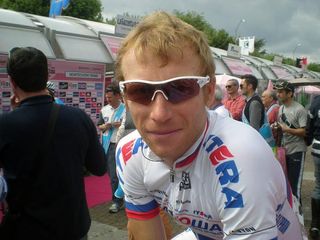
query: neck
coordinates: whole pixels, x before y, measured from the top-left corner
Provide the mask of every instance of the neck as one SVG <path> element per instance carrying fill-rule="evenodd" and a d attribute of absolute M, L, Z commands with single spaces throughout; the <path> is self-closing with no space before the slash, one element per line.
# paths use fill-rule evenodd
<path fill-rule="evenodd" d="M 286 102 L 282 103 L 287 107 L 290 106 L 293 101 L 293 99 L 292 98 L 288 98 Z"/>
<path fill-rule="evenodd" d="M 240 94 L 237 92 L 233 92 L 235 93 L 231 93 L 228 95 L 232 98 L 234 98 L 238 96 Z"/>
<path fill-rule="evenodd" d="M 15 92 L 16 95 L 20 102 L 28 98 L 38 96 L 45 95 L 49 95 L 47 91 L 46 90 L 46 89 L 41 90 L 36 92 L 26 92 L 20 89 L 17 89 Z"/>
<path fill-rule="evenodd" d="M 120 101 L 118 102 L 110 105 L 115 109 L 118 108 L 119 104 L 120 106 Z"/>

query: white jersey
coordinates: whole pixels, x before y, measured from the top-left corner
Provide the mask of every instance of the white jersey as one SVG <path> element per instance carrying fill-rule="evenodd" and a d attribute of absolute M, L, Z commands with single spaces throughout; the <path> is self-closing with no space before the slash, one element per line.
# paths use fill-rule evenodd
<path fill-rule="evenodd" d="M 181 224 L 191 228 L 199 239 L 269 239 L 286 239 L 291 240 L 302 239 L 299 223 L 291 208 L 292 202 L 292 195 L 280 165 L 275 158 L 271 149 L 257 131 L 247 125 L 229 118 L 223 118 L 214 113 L 209 113 L 207 124 L 202 135 L 186 154 L 177 160 L 172 169 L 158 159 L 150 150 L 136 130 L 122 139 L 118 144 L 116 154 L 118 175 L 125 194 L 127 216 L 131 218 L 144 220 L 151 219 L 159 213 L 159 207 L 166 211 Z"/>

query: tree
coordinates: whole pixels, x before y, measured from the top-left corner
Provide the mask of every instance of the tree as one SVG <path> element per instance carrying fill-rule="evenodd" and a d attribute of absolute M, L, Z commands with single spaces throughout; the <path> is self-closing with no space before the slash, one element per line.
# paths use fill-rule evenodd
<path fill-rule="evenodd" d="M 79 18 L 96 21 L 103 21 L 102 14 L 102 7 L 101 0 L 70 0 L 70 3 L 67 9 L 62 11 L 62 15 L 66 15 L 74 17 Z M 50 4 L 50 0 L 0 0 L 0 7 L 7 9 L 10 9 L 16 11 L 29 13 L 37 15 L 45 16 L 49 16 Z"/>
<path fill-rule="evenodd" d="M 12 10 L 16 11 L 29 13 L 44 16 L 48 16 L 49 11 L 50 7 L 50 0 L 41 0 L 43 1 L 35 0 L 0 0 L 0 7 L 3 8 Z"/>
<path fill-rule="evenodd" d="M 70 5 L 67 9 L 63 11 L 63 15 L 73 16 L 74 17 L 84 19 L 101 22 L 103 21 L 102 12 L 103 8 L 100 0 L 70 0 Z"/>
<path fill-rule="evenodd" d="M 308 63 L 307 69 L 312 71 L 319 72 L 320 72 L 320 64 L 314 63 L 310 63 L 309 65 Z"/>

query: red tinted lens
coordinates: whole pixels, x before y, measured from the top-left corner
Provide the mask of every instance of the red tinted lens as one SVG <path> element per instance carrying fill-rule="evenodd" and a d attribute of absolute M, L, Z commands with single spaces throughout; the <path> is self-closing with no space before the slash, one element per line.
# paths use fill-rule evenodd
<path fill-rule="evenodd" d="M 125 96 L 128 100 L 136 102 L 144 105 L 148 105 L 151 101 L 151 99 L 155 90 L 156 86 L 157 85 L 153 85 L 144 83 L 126 83 L 125 86 L 125 90 L 124 92 Z"/>
<path fill-rule="evenodd" d="M 200 88 L 197 82 L 197 79 L 181 79 L 177 80 L 163 84 L 155 85 L 145 83 L 126 83 L 124 93 L 127 99 L 144 105 L 148 105 L 151 101 L 155 91 L 160 90 L 164 92 L 168 99 L 171 103 L 178 103 L 186 100 L 191 98 L 195 96 L 199 93 Z"/>
<path fill-rule="evenodd" d="M 164 91 L 168 98 L 171 103 L 178 103 L 189 99 L 195 96 L 199 93 L 200 88 L 197 82 L 197 79 L 178 79 L 180 80 L 173 81 L 162 85 L 161 88 Z"/>

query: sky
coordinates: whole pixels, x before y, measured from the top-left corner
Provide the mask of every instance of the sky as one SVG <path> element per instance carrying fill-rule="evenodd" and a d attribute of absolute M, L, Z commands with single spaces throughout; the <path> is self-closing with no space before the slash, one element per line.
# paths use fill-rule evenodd
<path fill-rule="evenodd" d="M 264 48 L 269 53 L 277 53 L 289 58 L 304 57 L 308 57 L 308 63 L 313 62 L 320 63 L 320 0 L 162 0 L 158 1 L 152 0 L 101 0 L 103 7 L 103 16 L 110 18 L 114 17 L 118 14 L 128 13 L 132 15 L 144 16 L 157 10 L 163 10 L 172 13 L 175 9 L 182 12 L 195 11 L 201 15 L 216 29 L 224 29 L 232 36 L 238 35 L 238 37 L 253 36 L 258 39 L 264 39 L 266 43 Z"/>

